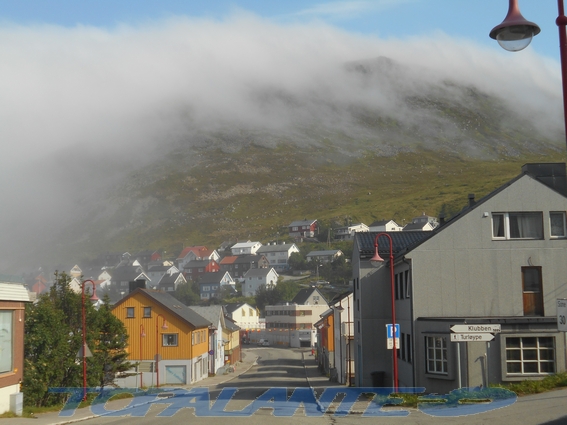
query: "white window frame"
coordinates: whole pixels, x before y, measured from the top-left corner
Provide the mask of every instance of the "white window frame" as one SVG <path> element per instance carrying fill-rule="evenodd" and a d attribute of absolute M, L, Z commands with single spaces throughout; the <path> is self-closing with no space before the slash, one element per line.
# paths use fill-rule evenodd
<path fill-rule="evenodd" d="M 553 239 L 562 239 L 567 237 L 567 230 L 566 215 L 565 211 L 550 211 L 549 214 L 549 226 L 550 238 Z M 560 215 L 562 218 L 562 234 L 553 234 L 552 219 L 552 215 Z"/>
<path fill-rule="evenodd" d="M 496 212 L 492 213 L 491 225 L 491 229 L 492 235 L 493 240 L 544 240 L 543 225 L 543 213 L 540 211 L 523 211 L 521 212 Z M 542 226 L 538 229 L 540 233 L 540 237 L 512 237 L 510 229 L 510 217 L 517 215 L 521 216 L 534 215 L 538 215 L 541 220 L 540 223 L 538 223 Z M 503 221 L 503 235 L 499 235 L 495 234 L 495 216 L 501 216 Z"/>
<path fill-rule="evenodd" d="M 447 376 L 449 375 L 449 353 L 448 336 L 425 335 L 425 369 L 427 374 Z M 440 342 L 441 346 L 437 346 L 437 342 Z"/>
<path fill-rule="evenodd" d="M 0 310 L 0 350 L 2 354 L 0 361 L 0 373 L 11 373 L 14 369 L 14 310 Z"/>
<path fill-rule="evenodd" d="M 178 346 L 178 334 L 176 333 L 166 333 L 162 334 L 162 346 L 165 347 L 174 347 Z M 171 344 L 170 341 L 170 337 L 171 339 Z"/>
<path fill-rule="evenodd" d="M 550 335 L 516 334 L 500 335 L 504 340 L 502 343 L 502 362 L 503 380 L 523 380 L 527 377 L 542 376 L 546 376 L 556 373 L 557 369 L 557 348 L 555 336 Z M 508 341 L 512 339 L 520 339 L 520 347 L 512 347 L 508 345 Z M 509 364 L 520 364 L 519 372 L 509 372 L 508 369 Z M 525 340 L 534 338 L 536 345 L 527 345 Z M 526 365 L 537 366 L 537 371 L 526 370 Z M 551 346 L 544 344 L 543 338 L 551 342 Z M 551 368 L 544 367 L 544 365 L 551 365 Z M 533 352 L 530 357 L 529 352 Z"/>

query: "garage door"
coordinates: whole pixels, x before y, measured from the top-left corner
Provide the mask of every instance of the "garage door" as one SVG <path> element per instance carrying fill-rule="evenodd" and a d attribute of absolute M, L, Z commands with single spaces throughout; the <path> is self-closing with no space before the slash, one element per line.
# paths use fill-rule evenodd
<path fill-rule="evenodd" d="M 165 369 L 166 373 L 165 382 L 167 384 L 186 384 L 186 366 L 166 366 Z"/>

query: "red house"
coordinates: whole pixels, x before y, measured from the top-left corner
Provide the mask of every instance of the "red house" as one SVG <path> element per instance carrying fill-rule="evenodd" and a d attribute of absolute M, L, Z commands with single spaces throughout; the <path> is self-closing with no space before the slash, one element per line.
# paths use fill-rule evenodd
<path fill-rule="evenodd" d="M 302 221 L 295 221 L 291 223 L 288 227 L 288 232 L 290 237 L 313 237 L 317 234 L 318 226 L 317 220 L 308 220 L 306 219 Z"/>

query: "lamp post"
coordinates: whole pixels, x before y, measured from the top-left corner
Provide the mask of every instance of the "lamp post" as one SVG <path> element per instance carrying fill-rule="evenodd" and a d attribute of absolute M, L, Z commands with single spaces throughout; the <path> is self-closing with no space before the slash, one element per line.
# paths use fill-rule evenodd
<path fill-rule="evenodd" d="M 376 267 L 385 260 L 379 255 L 378 241 L 381 235 L 389 238 L 390 262 L 391 297 L 392 322 L 393 336 L 393 348 L 392 352 L 393 362 L 393 383 L 394 391 L 397 391 L 398 385 L 398 369 L 397 358 L 396 335 L 395 299 L 394 267 L 393 246 L 392 237 L 388 234 L 383 232 L 376 235 L 374 244 L 375 250 L 374 256 L 370 260 L 372 266 Z"/>
<path fill-rule="evenodd" d="M 94 303 L 100 299 L 96 295 L 96 287 L 94 281 L 90 280 L 84 280 L 81 285 L 82 289 L 82 299 L 81 297 L 82 305 L 82 351 L 83 373 L 83 401 L 85 401 L 87 396 L 87 367 L 86 363 L 87 351 L 88 350 L 86 342 L 86 319 L 85 296 L 85 286 L 87 282 L 91 282 L 93 289 L 93 293 L 89 300 Z M 89 353 L 90 356 L 90 350 Z"/>
<path fill-rule="evenodd" d="M 503 22 L 492 29 L 490 33 L 490 37 L 497 40 L 502 47 L 507 50 L 512 52 L 519 51 L 528 46 L 535 35 L 539 34 L 540 30 L 538 25 L 524 19 L 520 12 L 518 4 L 518 0 L 509 0 L 509 10 L 507 15 Z M 561 71 L 562 77 L 564 114 L 564 118 L 566 138 L 567 143 L 567 35 L 566 31 L 567 23 L 567 19 L 564 8 L 564 0 L 558 0 L 558 16 L 556 21 L 559 31 Z"/>
<path fill-rule="evenodd" d="M 142 340 L 146 335 L 145 333 L 145 329 L 143 324 L 140 324 L 140 366 L 143 359 L 142 352 L 143 347 Z M 143 373 L 140 369 L 140 388 L 142 388 L 143 384 Z"/>
<path fill-rule="evenodd" d="M 165 318 L 162 314 L 157 314 L 156 319 L 156 359 L 155 357 L 156 363 L 156 385 L 159 389 L 159 318 L 161 317 L 163 320 L 163 324 L 161 328 L 164 330 L 168 329 L 167 322 Z"/>

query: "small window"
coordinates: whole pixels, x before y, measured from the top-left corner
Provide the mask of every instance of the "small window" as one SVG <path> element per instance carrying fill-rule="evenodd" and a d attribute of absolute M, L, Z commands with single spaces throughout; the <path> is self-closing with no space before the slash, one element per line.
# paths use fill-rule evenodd
<path fill-rule="evenodd" d="M 566 231 L 566 223 L 565 212 L 550 212 L 550 236 L 553 238 L 564 238 L 567 236 Z"/>
<path fill-rule="evenodd" d="M 446 337 L 431 337 L 425 337 L 426 349 L 426 369 L 427 373 L 448 375 L 448 350 Z"/>
<path fill-rule="evenodd" d="M 129 318 L 134 318 L 135 316 L 135 308 L 133 307 L 126 307 L 126 317 Z"/>
<path fill-rule="evenodd" d="M 544 311 L 542 281 L 541 267 L 522 267 L 523 302 L 525 316 L 544 316 Z"/>
<path fill-rule="evenodd" d="M 146 318 L 150 318 L 151 316 L 151 311 L 152 311 L 151 307 L 144 307 L 143 312 L 143 317 Z"/>
<path fill-rule="evenodd" d="M 162 337 L 163 347 L 169 346 L 177 346 L 178 344 L 178 335 L 176 334 L 163 334 Z"/>

